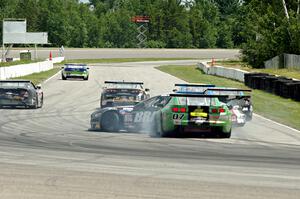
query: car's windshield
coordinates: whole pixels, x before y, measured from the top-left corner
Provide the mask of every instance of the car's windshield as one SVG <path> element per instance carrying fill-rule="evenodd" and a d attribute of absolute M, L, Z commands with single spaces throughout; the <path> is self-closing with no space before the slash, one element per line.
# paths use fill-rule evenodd
<path fill-rule="evenodd" d="M 124 89 L 142 89 L 143 87 L 143 85 L 141 84 L 125 83 L 108 83 L 104 85 L 106 86 L 106 88 Z"/>

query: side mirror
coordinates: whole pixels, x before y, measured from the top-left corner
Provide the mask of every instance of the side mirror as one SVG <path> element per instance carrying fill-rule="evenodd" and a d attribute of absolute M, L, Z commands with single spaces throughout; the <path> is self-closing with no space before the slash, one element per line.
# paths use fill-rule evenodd
<path fill-rule="evenodd" d="M 87 69 L 90 69 L 88 66 Z"/>
<path fill-rule="evenodd" d="M 61 67 L 61 69 L 64 69 L 64 67 Z"/>
<path fill-rule="evenodd" d="M 41 85 L 40 84 L 36 86 L 37 89 L 41 89 Z"/>
<path fill-rule="evenodd" d="M 145 91 L 148 92 L 151 90 L 148 88 L 146 88 Z"/>

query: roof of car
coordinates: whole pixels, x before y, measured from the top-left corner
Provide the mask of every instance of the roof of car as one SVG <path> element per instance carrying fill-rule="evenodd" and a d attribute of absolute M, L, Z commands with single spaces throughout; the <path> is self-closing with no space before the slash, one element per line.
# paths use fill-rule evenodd
<path fill-rule="evenodd" d="M 106 81 L 103 83 L 108 84 L 145 84 L 142 82 L 136 82 L 122 81 Z"/>

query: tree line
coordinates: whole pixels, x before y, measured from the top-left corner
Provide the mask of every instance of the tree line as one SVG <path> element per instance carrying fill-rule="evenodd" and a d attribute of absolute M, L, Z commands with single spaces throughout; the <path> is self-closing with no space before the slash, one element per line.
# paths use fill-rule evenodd
<path fill-rule="evenodd" d="M 40 32 L 48 32 L 49 42 L 54 46 L 106 48 L 137 48 L 137 24 L 131 21 L 132 16 L 141 15 L 150 16 L 150 22 L 146 25 L 148 29 L 147 34 L 146 48 L 242 48 L 243 58 L 253 66 L 260 67 L 265 60 L 282 53 L 289 53 L 300 54 L 300 43 L 299 0 L 196 0 L 90 0 L 88 4 L 75 0 L 0 0 L 0 18 L 27 18 L 27 31 Z M 283 2 L 285 1 L 288 15 L 286 15 Z"/>

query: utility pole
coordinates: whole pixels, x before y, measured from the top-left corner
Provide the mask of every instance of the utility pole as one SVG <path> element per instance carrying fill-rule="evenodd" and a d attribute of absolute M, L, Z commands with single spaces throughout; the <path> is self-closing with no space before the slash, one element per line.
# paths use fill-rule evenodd
<path fill-rule="evenodd" d="M 299 15 L 300 9 L 300 0 L 298 0 L 297 15 L 298 15 Z M 298 17 L 299 16 L 297 16 L 297 17 Z"/>

